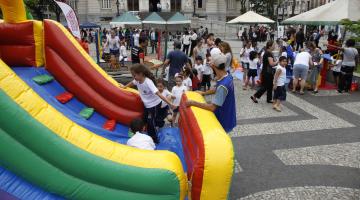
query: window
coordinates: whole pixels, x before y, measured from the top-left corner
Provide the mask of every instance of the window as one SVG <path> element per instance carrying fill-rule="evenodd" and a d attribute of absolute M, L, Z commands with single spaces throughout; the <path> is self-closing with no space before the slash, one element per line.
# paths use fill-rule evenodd
<path fill-rule="evenodd" d="M 128 4 L 128 10 L 131 11 L 139 11 L 139 0 L 127 0 Z"/>
<path fill-rule="evenodd" d="M 235 9 L 234 0 L 227 0 L 227 9 Z"/>
<path fill-rule="evenodd" d="M 77 0 L 69 0 L 68 3 L 69 6 L 73 8 L 73 10 L 77 10 Z"/>
<path fill-rule="evenodd" d="M 176 12 L 181 10 L 181 0 L 172 0 L 170 1 L 171 5 L 170 5 L 171 7 L 171 12 Z"/>
<path fill-rule="evenodd" d="M 102 7 L 100 8 L 105 9 L 111 9 L 111 4 L 110 0 L 102 0 Z"/>
<path fill-rule="evenodd" d="M 203 0 L 198 0 L 198 8 L 203 8 Z"/>

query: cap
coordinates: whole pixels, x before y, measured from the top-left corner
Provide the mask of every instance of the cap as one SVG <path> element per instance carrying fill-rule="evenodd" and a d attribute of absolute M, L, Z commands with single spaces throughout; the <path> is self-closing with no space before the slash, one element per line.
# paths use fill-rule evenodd
<path fill-rule="evenodd" d="M 225 64 L 226 62 L 226 56 L 224 54 L 220 53 L 221 54 L 215 54 L 211 56 L 212 61 L 211 62 L 217 67 L 218 67 L 222 64 Z"/>

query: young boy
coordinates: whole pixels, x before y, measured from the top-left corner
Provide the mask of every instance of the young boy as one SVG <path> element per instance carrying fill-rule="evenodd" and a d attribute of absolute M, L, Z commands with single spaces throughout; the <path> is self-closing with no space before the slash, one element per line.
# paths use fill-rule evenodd
<path fill-rule="evenodd" d="M 282 55 L 279 59 L 279 64 L 280 65 L 276 66 L 276 71 L 274 76 L 273 85 L 274 94 L 273 101 L 274 99 L 273 107 L 276 111 L 281 112 L 281 108 L 280 105 L 281 101 L 285 101 L 286 99 L 286 87 L 285 89 L 286 74 L 287 58 L 283 56 Z"/>
<path fill-rule="evenodd" d="M 167 118 L 171 123 L 172 119 L 171 114 L 169 111 L 169 107 L 166 102 L 165 103 L 162 99 L 161 109 L 160 107 L 159 114 L 159 120 L 162 120 L 158 122 L 159 126 L 159 128 L 162 128 L 164 126 L 165 122 L 165 118 Z M 166 98 L 170 100 L 171 100 L 171 96 L 172 94 L 166 89 L 164 80 L 163 79 L 159 79 L 155 82 L 157 83 L 157 87 L 160 93 Z M 170 118 L 169 116 L 170 114 Z"/>
<path fill-rule="evenodd" d="M 211 74 L 213 73 L 212 69 L 210 65 L 211 56 L 209 52 L 207 55 L 206 53 L 206 60 L 204 62 L 204 70 L 202 80 L 202 84 L 204 87 L 204 91 L 207 91 L 206 87 L 207 88 L 208 86 L 208 90 L 210 90 L 211 82 Z"/>
<path fill-rule="evenodd" d="M 127 141 L 127 145 L 141 149 L 150 150 L 154 150 L 155 148 L 155 144 L 151 137 L 146 134 L 140 133 L 144 131 L 146 126 L 145 126 L 144 122 L 140 119 L 135 119 L 131 122 L 130 127 L 130 129 L 133 134 L 134 132 L 134 135 Z"/>

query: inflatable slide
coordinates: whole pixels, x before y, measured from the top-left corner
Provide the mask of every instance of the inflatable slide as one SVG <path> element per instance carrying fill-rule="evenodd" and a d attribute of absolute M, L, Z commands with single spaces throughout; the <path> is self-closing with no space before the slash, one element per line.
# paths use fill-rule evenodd
<path fill-rule="evenodd" d="M 142 150 L 127 146 L 129 122 L 143 115 L 143 105 L 136 90 L 120 88 L 118 83 L 104 72 L 80 46 L 75 38 L 60 24 L 51 20 L 38 21 L 27 20 L 23 0 L 0 0 L 0 6 L 4 18 L 0 25 L 0 199 L 98 199 L 139 200 L 160 200 L 191 199 L 218 200 L 227 199 L 233 173 L 234 161 L 233 145 L 213 113 L 197 108 L 186 108 L 183 102 L 187 99 L 205 101 L 200 95 L 190 92 L 183 96 L 180 111 L 179 128 L 165 128 L 159 131 L 160 142 L 154 151 Z"/>

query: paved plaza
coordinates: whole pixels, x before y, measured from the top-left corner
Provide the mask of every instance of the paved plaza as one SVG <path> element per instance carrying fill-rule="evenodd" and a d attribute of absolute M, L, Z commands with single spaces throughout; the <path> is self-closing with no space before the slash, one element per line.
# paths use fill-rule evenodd
<path fill-rule="evenodd" d="M 308 93 L 304 96 L 288 93 L 287 103 L 285 102 L 281 113 L 274 111 L 264 97 L 255 105 L 249 98 L 255 91 L 251 90 L 243 91 L 241 87 L 241 82 L 236 80 L 237 111 L 238 125 L 231 134 L 235 151 L 235 169 L 230 196 L 230 200 L 277 200 L 281 199 L 308 200 L 356 200 L 360 199 L 360 93 L 338 95 L 335 91 L 321 91 L 316 95 Z"/>

